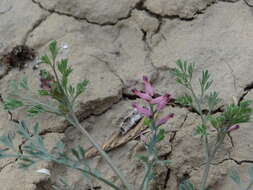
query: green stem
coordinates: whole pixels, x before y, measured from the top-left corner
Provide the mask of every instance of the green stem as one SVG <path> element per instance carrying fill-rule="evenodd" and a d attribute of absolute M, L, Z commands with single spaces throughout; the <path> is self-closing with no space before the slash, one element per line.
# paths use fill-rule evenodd
<path fill-rule="evenodd" d="M 145 167 L 145 172 L 143 180 L 140 187 L 140 190 L 147 190 L 148 189 L 149 179 L 150 171 L 152 170 L 152 166 L 153 165 L 149 164 Z"/>
<path fill-rule="evenodd" d="M 196 95 L 191 85 L 192 84 L 188 84 L 190 85 L 190 90 L 197 105 L 198 112 L 200 115 L 202 123 L 202 125 L 206 125 L 206 118 L 203 113 L 202 110 L 201 104 Z M 204 140 L 204 146 L 206 157 L 207 162 L 209 160 L 210 152 L 209 144 L 208 140 L 207 135 L 205 135 Z M 201 97 L 201 102 L 203 98 L 203 92 L 202 90 Z"/>
<path fill-rule="evenodd" d="M 157 131 L 158 129 L 155 124 L 155 121 L 153 107 L 150 103 L 150 109 L 152 113 L 151 120 L 151 124 L 150 122 L 149 128 L 151 129 L 152 137 L 148 145 L 147 151 L 148 153 L 148 157 L 154 159 L 151 157 L 154 157 L 156 159 L 155 157 L 157 157 L 157 151 L 156 147 L 157 139 Z M 153 164 L 154 160 L 149 160 L 145 165 L 145 172 L 143 180 L 140 187 L 140 190 L 148 190 L 149 184 L 150 179 L 149 178 L 153 168 Z"/>
<path fill-rule="evenodd" d="M 50 65 L 53 71 L 54 75 L 56 79 L 56 81 L 58 85 L 58 86 L 60 89 L 63 95 L 64 100 L 68 107 L 71 107 L 72 110 L 72 105 L 70 101 L 69 102 L 69 97 L 67 92 L 65 92 L 64 88 L 62 86 L 56 70 L 55 67 L 56 63 L 54 59 L 53 65 Z"/>
<path fill-rule="evenodd" d="M 93 177 L 94 177 L 99 180 L 112 187 L 113 189 L 117 190 L 121 190 L 120 188 L 111 182 L 104 178 L 100 176 L 99 176 L 92 172 L 81 168 L 74 168 L 76 169 Z"/>
<path fill-rule="evenodd" d="M 215 157 L 216 154 L 220 147 L 223 143 L 225 136 L 226 135 L 222 135 L 221 139 L 217 140 L 217 142 L 214 147 L 214 150 L 212 152 L 209 156 L 207 162 L 206 162 L 204 171 L 201 181 L 200 190 L 205 190 L 207 181 L 209 175 L 210 167 L 212 162 Z"/>
<path fill-rule="evenodd" d="M 41 102 L 32 98 L 28 97 L 20 97 L 21 99 L 25 101 L 30 102 L 41 105 L 42 106 L 48 109 L 47 112 L 53 113 L 57 115 L 60 115 L 60 111 L 59 113 L 56 109 L 49 105 Z"/>
<path fill-rule="evenodd" d="M 85 135 L 92 144 L 99 152 L 103 158 L 104 158 L 107 163 L 119 178 L 124 185 L 127 189 L 128 190 L 132 190 L 132 189 L 131 185 L 127 182 L 126 178 L 121 172 L 114 164 L 112 161 L 99 144 L 97 144 L 95 140 L 93 138 L 82 126 L 76 117 L 74 113 L 71 114 L 73 121 L 71 119 L 70 122 L 72 123 Z"/>
<path fill-rule="evenodd" d="M 91 135 L 82 127 L 77 118 L 75 114 L 72 109 L 73 109 L 72 106 L 71 101 L 69 101 L 68 95 L 64 90 L 62 86 L 55 68 L 55 60 L 52 66 L 51 64 L 51 67 L 54 73 L 56 80 L 57 83 L 64 96 L 64 100 L 66 103 L 70 111 L 70 115 L 71 119 L 68 120 L 75 125 L 80 131 L 80 132 L 84 134 L 92 144 L 99 152 L 103 158 L 104 158 L 107 163 L 115 173 L 119 177 L 121 181 L 128 190 L 130 190 L 132 189 L 130 185 L 127 181 L 125 177 L 113 163 L 111 159 L 109 157 L 104 151 L 101 147 L 102 146 L 98 145 Z"/>
<path fill-rule="evenodd" d="M 211 164 L 211 160 L 210 160 L 206 163 L 205 167 L 201 182 L 200 189 L 201 190 L 205 190 L 206 185 L 208 177 Z"/>

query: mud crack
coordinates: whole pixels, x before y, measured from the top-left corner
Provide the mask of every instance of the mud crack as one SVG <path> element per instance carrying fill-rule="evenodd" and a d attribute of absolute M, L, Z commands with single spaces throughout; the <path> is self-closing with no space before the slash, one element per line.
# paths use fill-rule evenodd
<path fill-rule="evenodd" d="M 124 16 L 119 18 L 114 22 L 109 22 L 111 21 L 101 23 L 89 20 L 88 18 L 84 17 L 79 17 L 74 15 L 70 13 L 62 12 L 54 9 L 50 9 L 45 7 L 39 2 L 35 1 L 37 0 L 32 0 L 33 3 L 37 5 L 42 9 L 48 12 L 53 13 L 64 16 L 71 17 L 77 20 L 82 21 L 86 21 L 87 23 L 102 26 L 111 26 L 115 25 L 119 22 L 123 20 L 126 20 L 131 17 L 132 11 L 136 9 L 136 5 L 137 6 L 139 2 L 136 3 L 133 7 L 129 9 L 128 13 Z"/>
<path fill-rule="evenodd" d="M 20 44 L 25 45 L 30 34 L 37 28 L 45 21 L 46 21 L 46 19 L 53 13 L 51 13 L 43 15 L 36 21 L 35 22 L 32 26 L 27 32 L 22 40 L 22 43 Z"/>
<path fill-rule="evenodd" d="M 169 141 L 171 144 L 171 151 L 165 155 L 163 155 L 164 160 L 167 160 L 174 149 L 173 142 L 175 139 L 178 131 L 177 130 L 173 130 L 172 132 L 171 130 L 171 135 Z M 168 167 L 167 170 L 165 178 L 163 184 L 163 189 L 166 189 L 168 184 L 168 182 L 171 176 L 171 172 L 172 172 L 171 168 Z M 184 118 L 183 122 L 180 124 L 179 128 L 181 129 L 184 125 L 188 117 L 188 113 L 187 113 Z"/>
<path fill-rule="evenodd" d="M 8 166 L 16 162 L 17 162 L 18 159 L 16 159 L 14 160 L 9 162 L 0 167 L 0 171 L 1 173 L 3 169 Z"/>
<path fill-rule="evenodd" d="M 158 20 L 165 19 L 173 20 L 174 19 L 178 19 L 184 21 L 191 21 L 195 19 L 197 15 L 202 14 L 203 14 L 205 10 L 213 4 L 217 2 L 212 2 L 212 3 L 205 5 L 207 6 L 202 9 L 197 11 L 196 11 L 194 15 L 191 17 L 183 17 L 179 15 L 175 14 L 177 15 L 166 15 L 166 14 L 164 15 L 158 14 L 147 8 L 145 5 L 146 0 L 142 0 L 138 3 L 137 4 L 136 9 L 139 10 L 145 11 L 148 14 L 153 17 L 157 18 Z"/>
<path fill-rule="evenodd" d="M 246 85 L 243 91 L 243 93 L 241 97 L 239 99 L 238 103 L 239 105 L 241 101 L 242 102 L 250 91 L 253 89 L 253 80 L 252 82 Z"/>
<path fill-rule="evenodd" d="M 104 60 L 101 58 L 95 55 L 88 55 L 90 56 L 98 60 L 98 61 L 103 63 L 107 66 L 108 70 L 120 80 L 124 88 L 124 82 L 122 78 L 120 76 L 110 65 L 108 61 Z"/>
<path fill-rule="evenodd" d="M 233 158 L 229 157 L 231 158 L 226 158 L 218 162 L 214 163 L 211 164 L 214 165 L 218 165 L 222 164 L 227 161 L 232 161 L 238 165 L 241 165 L 247 163 L 253 163 L 253 160 L 237 160 Z"/>

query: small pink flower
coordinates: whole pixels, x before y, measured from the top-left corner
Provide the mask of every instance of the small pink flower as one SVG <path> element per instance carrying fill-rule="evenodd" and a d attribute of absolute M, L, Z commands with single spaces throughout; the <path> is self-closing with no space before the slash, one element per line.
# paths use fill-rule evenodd
<path fill-rule="evenodd" d="M 149 81 L 147 76 L 143 76 L 143 79 L 145 87 L 145 92 L 151 96 L 155 95 L 154 94 L 154 89 L 150 82 Z"/>
<path fill-rule="evenodd" d="M 174 117 L 174 116 L 173 112 L 172 114 L 168 114 L 168 115 L 160 119 L 156 122 L 156 125 L 157 127 L 166 123 L 169 119 Z"/>
<path fill-rule="evenodd" d="M 240 128 L 240 126 L 238 125 L 233 125 L 235 126 L 231 126 L 227 131 L 227 132 L 231 132 L 236 130 Z"/>
<path fill-rule="evenodd" d="M 159 104 L 162 100 L 163 102 L 165 98 L 167 100 L 170 99 L 171 94 L 170 96 L 170 94 L 166 94 L 162 96 L 160 96 L 151 100 L 150 103 L 153 104 Z"/>
<path fill-rule="evenodd" d="M 148 94 L 147 93 L 143 93 L 137 90 L 138 89 L 133 89 L 132 92 L 136 95 L 140 97 L 140 98 L 145 100 L 148 101 L 152 100 L 152 97 Z"/>
<path fill-rule="evenodd" d="M 148 109 L 141 106 L 136 103 L 133 103 L 132 106 L 136 109 L 137 109 L 138 112 L 143 115 L 147 117 L 151 117 L 152 116 L 152 112 Z"/>
<path fill-rule="evenodd" d="M 163 98 L 162 97 L 161 102 L 160 100 L 157 106 L 157 111 L 160 111 L 161 110 L 169 103 L 170 99 L 170 95 L 168 94 L 166 94 L 162 96 Z"/>

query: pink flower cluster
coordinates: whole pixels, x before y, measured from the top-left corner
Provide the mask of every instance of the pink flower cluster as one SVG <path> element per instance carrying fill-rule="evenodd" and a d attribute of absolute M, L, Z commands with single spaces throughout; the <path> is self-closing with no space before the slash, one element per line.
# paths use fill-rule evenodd
<path fill-rule="evenodd" d="M 151 118 L 154 114 L 155 112 L 159 112 L 169 103 L 171 99 L 171 95 L 169 94 L 167 94 L 154 98 L 154 93 L 155 95 L 154 89 L 150 82 L 146 76 L 143 76 L 144 85 L 145 87 L 145 91 L 144 93 L 136 89 L 133 89 L 132 92 L 139 97 L 144 100 L 151 105 L 156 105 L 156 110 L 152 111 L 151 109 L 143 107 L 137 103 L 133 103 L 132 106 L 141 114 L 149 118 Z M 167 115 L 156 122 L 156 126 L 159 126 L 166 123 L 168 120 L 174 116 L 174 114 L 169 114 Z"/>

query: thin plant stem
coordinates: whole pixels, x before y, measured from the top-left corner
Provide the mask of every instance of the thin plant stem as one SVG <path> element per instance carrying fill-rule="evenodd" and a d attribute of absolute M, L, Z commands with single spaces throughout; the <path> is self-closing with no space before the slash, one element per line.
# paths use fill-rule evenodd
<path fill-rule="evenodd" d="M 150 122 L 149 128 L 151 129 L 153 136 L 152 134 L 152 138 L 149 144 L 148 145 L 149 148 L 148 149 L 149 156 L 156 156 L 157 154 L 156 146 L 157 140 L 157 129 L 158 129 L 155 124 L 155 119 L 153 107 L 150 103 L 150 109 L 152 113 L 151 120 L 151 124 Z M 149 180 L 150 182 L 149 176 L 150 178 L 150 172 L 152 172 L 153 166 L 153 160 L 150 160 L 145 166 L 145 171 L 143 180 L 140 187 L 140 190 L 148 190 Z"/>
<path fill-rule="evenodd" d="M 205 165 L 205 167 L 203 175 L 201 181 L 200 190 L 205 190 L 206 185 L 210 169 L 211 163 L 210 159 Z"/>
<path fill-rule="evenodd" d="M 72 168 L 74 168 L 93 177 L 94 177 L 101 181 L 110 186 L 116 190 L 121 190 L 120 188 L 111 182 L 101 176 L 96 174 L 93 172 L 92 172 L 90 168 L 87 170 L 79 167 L 74 164 L 68 164 L 64 162 L 61 162 L 61 164 L 63 164 Z M 35 141 L 32 137 L 28 137 L 28 141 L 29 140 L 39 148 L 43 153 L 47 155 L 50 159 L 44 159 L 47 157 L 39 157 L 41 158 L 48 161 L 52 160 L 53 161 L 57 163 L 60 163 L 58 158 L 48 153 L 45 148 Z M 24 155 L 20 154 L 17 154 L 16 157 L 21 157 Z M 14 155 L 8 155 L 9 158 L 10 156 L 14 157 Z M 28 155 L 27 157 L 29 157 Z M 32 159 L 32 156 L 31 157 Z"/>
<path fill-rule="evenodd" d="M 101 176 L 96 174 L 95 173 L 90 171 L 91 170 L 87 170 L 80 168 L 76 167 L 75 169 L 76 169 L 93 177 L 94 177 L 99 180 L 112 187 L 113 189 L 117 190 L 121 190 L 120 188 L 113 183 L 109 181 Z"/>
<path fill-rule="evenodd" d="M 140 187 L 140 190 L 148 190 L 148 186 L 149 178 L 148 180 L 150 173 L 150 172 L 152 168 L 152 167 L 149 163 L 145 168 L 145 172 L 143 180 Z"/>
<path fill-rule="evenodd" d="M 216 154 L 220 147 L 223 143 L 225 136 L 226 135 L 222 135 L 221 139 L 218 139 L 216 145 L 215 143 L 214 149 L 209 157 L 209 158 L 206 164 L 205 163 L 205 167 L 203 175 L 201 181 L 200 190 L 205 190 L 208 177 L 210 169 L 211 164 L 213 160 L 214 159 Z"/>
<path fill-rule="evenodd" d="M 204 138 L 204 145 L 206 161 L 205 167 L 201 181 L 200 190 L 205 190 L 206 185 L 209 174 L 210 169 L 212 160 L 214 159 L 216 153 L 219 146 L 218 144 L 215 148 L 211 156 L 210 153 L 210 148 L 207 135 L 205 135 Z M 192 94 L 197 106 L 197 110 L 200 115 L 201 119 L 202 125 L 206 125 L 207 120 L 205 119 L 208 117 L 205 117 L 202 111 L 202 108 L 201 103 L 203 99 L 203 90 L 201 90 L 201 99 L 199 100 L 196 95 L 191 85 L 192 84 L 189 84 L 189 88 Z M 209 111 L 208 113 L 210 113 Z"/>
<path fill-rule="evenodd" d="M 66 105 L 68 108 L 70 112 L 69 113 L 70 118 L 68 117 L 66 117 L 69 121 L 70 122 L 80 130 L 80 132 L 84 134 L 98 151 L 118 177 L 119 177 L 121 181 L 127 189 L 128 190 L 132 190 L 131 186 L 127 181 L 125 177 L 113 163 L 111 159 L 109 157 L 104 151 L 101 147 L 102 146 L 98 145 L 91 135 L 82 127 L 75 114 L 73 110 L 73 107 L 70 100 L 69 99 L 68 95 L 65 91 L 61 85 L 61 83 L 55 68 L 56 63 L 54 59 L 52 65 L 50 64 L 51 67 L 55 76 L 57 84 L 61 91 L 64 96 L 64 100 L 67 105 Z"/>
<path fill-rule="evenodd" d="M 84 134 L 93 145 L 99 152 L 103 158 L 104 158 L 107 163 L 111 168 L 117 175 L 121 181 L 127 189 L 128 190 L 132 190 L 132 188 L 130 184 L 127 181 L 125 177 L 121 172 L 114 164 L 112 161 L 99 144 L 97 144 L 91 135 L 83 128 L 74 113 L 71 114 L 73 121 L 70 120 L 74 125 L 75 126 Z"/>
<path fill-rule="evenodd" d="M 49 105 L 41 102 L 35 99 L 27 97 L 21 97 L 19 98 L 25 101 L 31 102 L 37 104 L 38 104 L 45 107 L 46 108 L 48 109 L 46 111 L 57 115 L 61 115 L 61 113 L 56 110 L 56 109 Z"/>

